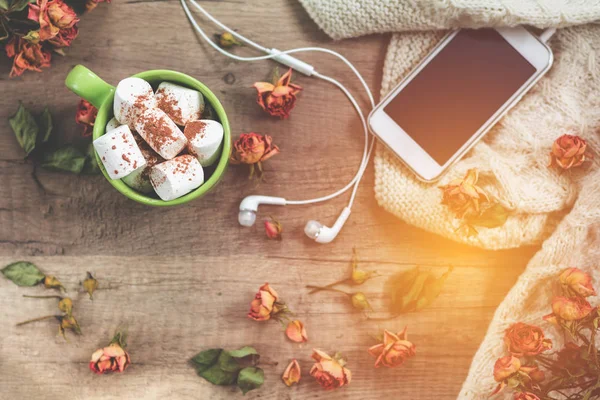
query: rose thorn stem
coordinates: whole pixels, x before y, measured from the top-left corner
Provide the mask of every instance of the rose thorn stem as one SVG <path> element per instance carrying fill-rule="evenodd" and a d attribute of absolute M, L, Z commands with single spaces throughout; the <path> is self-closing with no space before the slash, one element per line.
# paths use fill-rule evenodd
<path fill-rule="evenodd" d="M 45 316 L 32 319 L 21 322 L 16 324 L 16 326 L 21 326 L 30 323 L 45 320 L 58 317 L 55 315 L 47 315 L 49 316 Z"/>
<path fill-rule="evenodd" d="M 309 294 L 313 294 L 323 290 L 326 290 L 340 284 L 346 283 L 351 280 L 349 279 L 345 278 L 347 279 L 340 280 L 322 287 L 320 288 L 316 288 L 310 291 Z M 307 285 L 307 287 L 311 286 L 312 285 Z"/>
<path fill-rule="evenodd" d="M 311 285 L 306 285 L 307 288 L 313 289 L 317 289 L 325 291 L 331 291 L 340 293 L 344 294 L 348 296 L 352 296 L 352 294 L 341 290 L 329 287 L 323 287 Z"/>

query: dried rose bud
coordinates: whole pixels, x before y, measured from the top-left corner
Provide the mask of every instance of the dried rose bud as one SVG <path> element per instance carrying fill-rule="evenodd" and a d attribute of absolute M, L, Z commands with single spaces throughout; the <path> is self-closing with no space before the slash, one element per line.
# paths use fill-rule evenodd
<path fill-rule="evenodd" d="M 287 337 L 291 340 L 298 343 L 306 342 L 308 339 L 306 330 L 303 323 L 299 320 L 289 321 L 285 332 Z"/>
<path fill-rule="evenodd" d="M 301 369 L 299 364 L 296 359 L 293 359 L 287 367 L 283 374 L 282 379 L 287 386 L 289 387 L 296 383 L 300 382 L 301 376 Z"/>
<path fill-rule="evenodd" d="M 64 338 L 65 336 L 65 332 L 66 330 L 70 330 L 79 335 L 81 334 L 81 330 L 79 325 L 77 321 L 73 315 L 69 315 L 63 316 L 59 318 L 60 323 L 59 328 L 59 332 Z"/>
<path fill-rule="evenodd" d="M 248 317 L 257 321 L 265 321 L 276 315 L 283 310 L 285 310 L 285 306 L 279 299 L 277 292 L 266 283 L 258 289 L 260 290 L 256 294 L 254 299 L 251 303 L 251 308 L 248 314 Z"/>
<path fill-rule="evenodd" d="M 271 219 L 269 220 L 265 220 L 264 224 L 267 237 L 272 240 L 281 240 L 282 238 L 282 225 L 276 220 L 271 217 Z"/>
<path fill-rule="evenodd" d="M 245 133 L 240 135 L 239 139 L 234 142 L 232 154 L 230 160 L 232 164 L 245 164 L 250 165 L 250 178 L 254 177 L 255 172 L 257 172 L 257 176 L 259 179 L 262 175 L 262 163 L 275 155 L 279 153 L 279 148 L 272 143 L 272 137 L 268 135 L 262 135 L 252 132 L 250 133 Z M 255 164 L 257 170 L 255 171 Z"/>
<path fill-rule="evenodd" d="M 355 247 L 353 249 L 352 270 L 351 279 L 352 283 L 356 285 L 360 285 L 370 279 L 378 273 L 375 271 L 366 271 L 358 269 L 358 258 Z"/>
<path fill-rule="evenodd" d="M 64 287 L 61 283 L 56 277 L 48 275 L 44 279 L 44 284 L 46 288 L 51 288 L 58 289 L 62 291 L 66 291 Z"/>
<path fill-rule="evenodd" d="M 98 282 L 93 276 L 90 272 L 87 272 L 87 278 L 83 281 L 82 285 L 84 289 L 88 294 L 89 298 L 93 300 L 93 294 L 98 287 Z"/>
<path fill-rule="evenodd" d="M 232 34 L 228 32 L 225 32 L 221 34 L 215 34 L 214 36 L 220 47 L 225 49 L 230 48 L 236 46 L 242 46 L 242 43 L 237 40 Z"/>
<path fill-rule="evenodd" d="M 68 316 L 72 314 L 73 304 L 72 299 L 65 297 L 59 301 L 58 307 L 60 311 L 61 311 L 68 315 Z"/>
<path fill-rule="evenodd" d="M 565 134 L 560 137 L 553 143 L 550 155 L 550 162 L 549 166 L 557 165 L 559 167 L 565 170 L 580 166 L 590 155 L 586 152 L 587 144 L 585 140 L 578 136 Z"/>
<path fill-rule="evenodd" d="M 351 300 L 353 307 L 362 311 L 371 310 L 372 310 L 372 308 L 366 297 L 364 293 L 361 292 L 357 292 L 351 296 Z"/>

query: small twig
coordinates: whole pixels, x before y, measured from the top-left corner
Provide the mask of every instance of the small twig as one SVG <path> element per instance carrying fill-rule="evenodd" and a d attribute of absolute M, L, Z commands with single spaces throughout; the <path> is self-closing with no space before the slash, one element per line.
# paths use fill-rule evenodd
<path fill-rule="evenodd" d="M 45 316 L 32 319 L 21 322 L 16 324 L 16 326 L 21 326 L 30 323 L 45 320 L 53 318 L 59 318 L 55 315 L 47 315 L 49 316 Z"/>
<path fill-rule="evenodd" d="M 344 294 L 348 296 L 352 296 L 352 294 L 338 289 L 333 288 L 323 287 L 312 285 L 306 285 L 306 288 L 314 289 L 318 289 L 324 291 L 331 291 L 340 293 Z"/>
<path fill-rule="evenodd" d="M 23 297 L 28 298 L 35 298 L 44 299 L 51 298 L 62 299 L 62 297 L 58 295 L 46 295 L 42 296 L 30 295 L 23 295 Z"/>
<path fill-rule="evenodd" d="M 337 285 L 345 283 L 347 283 L 352 280 L 347 278 L 346 279 L 340 280 L 336 282 L 329 284 L 320 288 L 317 288 L 310 291 L 309 294 L 313 294 L 318 292 L 321 291 L 329 289 Z"/>

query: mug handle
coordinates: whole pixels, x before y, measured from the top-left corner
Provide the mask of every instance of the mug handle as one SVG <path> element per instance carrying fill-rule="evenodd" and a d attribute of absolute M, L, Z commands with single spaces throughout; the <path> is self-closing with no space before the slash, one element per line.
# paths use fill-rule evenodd
<path fill-rule="evenodd" d="M 68 89 L 91 103 L 95 107 L 99 109 L 110 95 L 114 93 L 115 87 L 107 83 L 86 67 L 82 65 L 76 65 L 69 73 L 66 78 L 65 83 Z"/>

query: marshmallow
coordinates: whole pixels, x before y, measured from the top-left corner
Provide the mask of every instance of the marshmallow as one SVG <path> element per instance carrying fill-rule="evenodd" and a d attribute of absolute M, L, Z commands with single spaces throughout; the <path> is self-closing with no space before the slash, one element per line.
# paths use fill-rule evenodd
<path fill-rule="evenodd" d="M 195 156 L 203 167 L 209 166 L 215 163 L 219 157 L 221 152 L 221 145 L 223 141 L 224 133 L 223 127 L 219 122 L 211 120 L 201 120 L 189 122 L 185 127 L 184 133 L 188 141 L 188 149 L 189 153 Z"/>
<path fill-rule="evenodd" d="M 120 81 L 116 89 L 114 99 L 113 110 L 115 118 L 122 124 L 128 125 L 132 130 L 135 129 L 135 123 L 137 119 L 145 110 L 149 109 L 156 108 L 156 100 L 152 88 L 149 83 L 144 80 L 139 78 L 131 77 Z"/>
<path fill-rule="evenodd" d="M 165 201 L 169 201 L 180 197 L 189 193 L 204 183 L 204 173 L 200 164 L 196 158 L 190 155 L 183 155 L 156 165 L 151 168 L 150 175 L 150 180 L 154 189 L 160 198 Z"/>
<path fill-rule="evenodd" d="M 107 132 L 111 130 L 115 129 L 121 125 L 117 120 L 117 119 L 113 117 L 107 124 L 106 127 L 105 131 Z"/>
<path fill-rule="evenodd" d="M 187 143 L 187 139 L 175 123 L 169 118 L 165 112 L 159 109 L 148 109 L 139 117 L 135 125 L 135 129 L 140 135 L 149 145 L 152 149 L 156 151 L 159 155 L 168 160 L 172 159 L 184 149 Z"/>
<path fill-rule="evenodd" d="M 158 87 L 155 95 L 157 102 L 157 107 L 164 111 L 173 121 L 179 125 L 184 126 L 191 121 L 200 119 L 205 107 L 203 95 L 198 91 L 167 82 L 162 82 Z"/>
<path fill-rule="evenodd" d="M 152 167 L 157 164 L 164 161 L 164 159 L 151 149 L 148 145 L 138 134 L 134 133 L 133 135 L 140 150 L 146 161 L 147 164 L 137 169 L 122 179 L 128 186 L 142 193 L 147 194 L 153 192 L 153 188 L 151 184 L 149 176 L 151 168 Z"/>
<path fill-rule="evenodd" d="M 93 142 L 94 147 L 101 159 L 106 171 L 111 179 L 120 179 L 146 164 L 146 161 L 135 141 L 130 129 L 127 125 L 122 125 L 117 128 L 110 131 Z"/>

